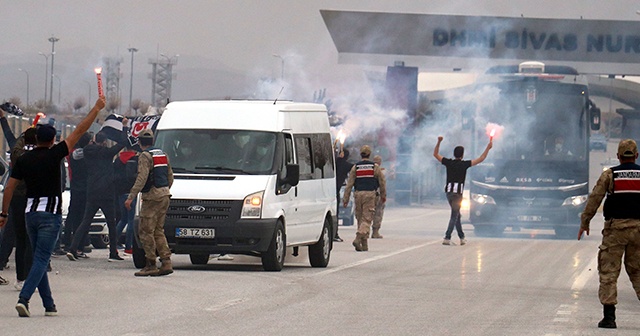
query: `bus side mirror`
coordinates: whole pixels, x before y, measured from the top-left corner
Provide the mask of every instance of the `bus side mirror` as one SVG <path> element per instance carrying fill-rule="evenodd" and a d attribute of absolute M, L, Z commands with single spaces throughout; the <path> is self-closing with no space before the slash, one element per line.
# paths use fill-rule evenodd
<path fill-rule="evenodd" d="M 287 164 L 286 167 L 287 173 L 284 179 L 284 182 L 292 186 L 296 186 L 298 185 L 300 176 L 299 171 L 299 165 L 295 164 Z"/>
<path fill-rule="evenodd" d="M 600 129 L 601 121 L 601 112 L 600 108 L 594 106 L 589 109 L 590 120 L 591 130 L 592 130 L 596 131 Z"/>

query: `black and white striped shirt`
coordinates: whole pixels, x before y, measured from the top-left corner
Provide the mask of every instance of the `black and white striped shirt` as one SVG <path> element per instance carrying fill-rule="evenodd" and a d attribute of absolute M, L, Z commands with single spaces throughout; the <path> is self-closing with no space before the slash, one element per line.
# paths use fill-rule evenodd
<path fill-rule="evenodd" d="M 27 206 L 25 212 L 40 211 L 58 214 L 62 214 L 61 166 L 61 162 L 68 154 L 68 150 L 65 140 L 49 148 L 43 147 L 38 147 L 25 153 L 17 159 L 12 170 L 11 177 L 20 180 L 24 180 L 26 185 Z"/>

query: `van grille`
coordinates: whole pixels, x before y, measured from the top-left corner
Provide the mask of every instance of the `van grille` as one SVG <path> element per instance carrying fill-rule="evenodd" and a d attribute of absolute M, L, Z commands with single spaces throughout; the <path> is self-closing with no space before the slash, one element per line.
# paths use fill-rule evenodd
<path fill-rule="evenodd" d="M 201 200 L 179 199 L 171 199 L 169 207 L 167 211 L 167 219 L 176 220 L 192 220 L 215 221 L 228 221 L 234 218 L 239 218 L 242 205 L 242 201 L 220 200 Z"/>

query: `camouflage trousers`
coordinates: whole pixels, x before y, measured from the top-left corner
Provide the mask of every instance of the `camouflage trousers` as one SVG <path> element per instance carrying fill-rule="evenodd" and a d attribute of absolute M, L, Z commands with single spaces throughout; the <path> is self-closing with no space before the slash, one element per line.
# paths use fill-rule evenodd
<path fill-rule="evenodd" d="M 376 191 L 356 191 L 354 195 L 355 212 L 355 216 L 357 220 L 358 224 L 357 232 L 366 236 L 369 236 L 375 210 L 376 204 Z"/>
<path fill-rule="evenodd" d="M 614 228 L 610 228 L 610 221 L 605 221 L 605 227 L 602 231 L 603 237 L 602 243 L 599 247 L 598 260 L 598 267 L 600 283 L 598 294 L 600 301 L 603 305 L 613 305 L 617 304 L 617 282 L 621 269 L 622 262 L 624 261 L 625 269 L 639 300 L 640 298 L 640 227 Z"/>
<path fill-rule="evenodd" d="M 143 200 L 140 212 L 140 223 L 138 229 L 138 233 L 145 252 L 146 259 L 153 260 L 157 259 L 156 250 L 161 259 L 170 258 L 171 254 L 164 232 L 164 226 L 166 214 L 169 204 L 170 196 L 166 196 L 160 201 Z"/>
<path fill-rule="evenodd" d="M 382 201 L 381 197 L 377 195 L 376 199 L 375 208 L 375 212 L 373 217 L 373 221 L 372 228 L 375 229 L 380 229 L 384 213 L 385 205 Z"/>

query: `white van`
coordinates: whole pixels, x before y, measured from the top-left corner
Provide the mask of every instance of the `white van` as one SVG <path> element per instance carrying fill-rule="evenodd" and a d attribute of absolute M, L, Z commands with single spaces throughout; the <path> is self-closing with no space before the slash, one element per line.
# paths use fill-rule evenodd
<path fill-rule="evenodd" d="M 166 216 L 165 233 L 171 250 L 177 254 L 189 254 L 192 264 L 207 264 L 210 254 L 226 253 L 260 256 L 264 270 L 279 271 L 283 266 L 287 247 L 309 246 L 309 260 L 312 267 L 326 267 L 329 261 L 333 238 L 337 225 L 335 166 L 326 106 L 319 104 L 264 101 L 186 101 L 169 103 L 158 124 L 154 146 L 160 148 L 167 154 L 174 173 L 171 202 Z"/>

